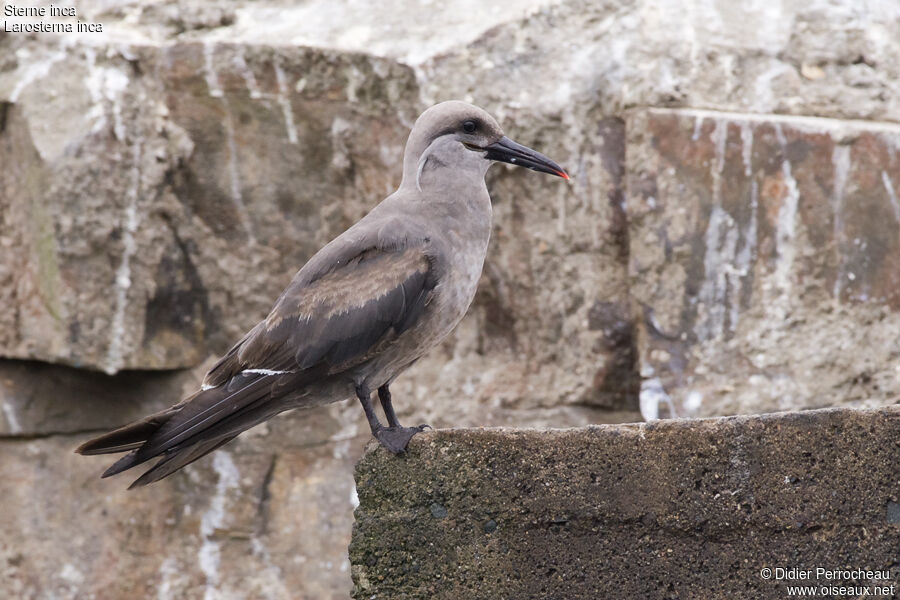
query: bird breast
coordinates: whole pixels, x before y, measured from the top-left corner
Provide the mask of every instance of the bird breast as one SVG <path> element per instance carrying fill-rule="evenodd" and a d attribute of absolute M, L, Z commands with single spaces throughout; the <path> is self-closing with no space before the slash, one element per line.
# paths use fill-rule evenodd
<path fill-rule="evenodd" d="M 481 239 L 462 239 L 453 231 L 446 233 L 451 239 L 450 247 L 454 250 L 447 258 L 447 269 L 434 291 L 432 318 L 435 322 L 434 331 L 436 335 L 432 345 L 440 342 L 453 330 L 466 313 L 474 298 L 482 271 L 488 244 L 488 236 Z"/>
<path fill-rule="evenodd" d="M 485 258 L 490 230 L 489 225 L 481 240 L 474 236 L 460 236 L 452 229 L 442 233 L 447 251 L 440 262 L 439 280 L 426 307 L 425 312 L 417 325 L 403 333 L 398 341 L 363 369 L 363 375 L 371 390 L 391 380 L 447 337 L 466 313 L 474 298 Z"/>

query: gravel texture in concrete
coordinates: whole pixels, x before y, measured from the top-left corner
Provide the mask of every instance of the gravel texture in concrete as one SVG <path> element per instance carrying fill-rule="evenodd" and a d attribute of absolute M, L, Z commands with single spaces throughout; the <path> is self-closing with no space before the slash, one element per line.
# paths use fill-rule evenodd
<path fill-rule="evenodd" d="M 868 588 L 874 598 L 880 586 L 900 581 L 900 406 L 875 410 L 831 409 L 744 417 L 667 421 L 641 425 L 612 425 L 562 430 L 467 429 L 438 431 L 415 437 L 406 456 L 396 457 L 372 445 L 356 470 L 359 504 L 350 552 L 355 599 L 467 598 L 504 599 L 545 598 L 784 598 L 793 584 Z M 874 571 L 855 577 L 817 575 L 816 568 Z M 812 573 L 804 580 L 787 580 L 787 568 Z"/>

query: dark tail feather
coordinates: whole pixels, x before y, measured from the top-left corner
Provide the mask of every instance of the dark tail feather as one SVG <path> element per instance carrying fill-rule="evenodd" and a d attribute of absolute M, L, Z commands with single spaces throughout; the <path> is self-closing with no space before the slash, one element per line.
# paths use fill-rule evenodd
<path fill-rule="evenodd" d="M 166 423 L 181 410 L 185 403 L 193 398 L 196 394 L 178 404 L 90 440 L 78 447 L 74 452 L 84 455 L 95 455 L 110 454 L 131 451 L 113 464 L 100 477 L 106 478 L 136 466 L 153 458 L 153 456 L 140 456 L 137 451 Z"/>
<path fill-rule="evenodd" d="M 159 457 L 159 461 L 133 483 L 131 488 L 141 486 L 160 480 L 227 443 L 243 431 L 268 419 L 291 406 L 279 400 L 286 391 L 294 390 L 321 374 L 318 370 L 276 375 L 250 371 L 233 376 L 227 384 L 199 391 L 177 405 L 87 442 L 75 451 L 87 455 L 128 452 L 105 471 L 101 477 L 109 477 Z"/>
<path fill-rule="evenodd" d="M 138 453 L 138 449 L 134 449 L 126 455 L 122 457 L 110 466 L 101 476 L 101 478 L 105 478 L 110 477 L 140 464 L 154 457 L 140 457 Z"/>
<path fill-rule="evenodd" d="M 128 452 L 101 474 L 104 479 L 159 457 L 159 461 L 134 482 L 129 489 L 158 481 L 211 452 L 230 441 L 243 431 L 269 418 L 284 408 L 280 405 L 270 403 L 271 384 L 267 385 L 268 377 L 254 374 L 252 378 L 242 378 L 238 383 L 243 385 L 233 391 L 227 386 L 200 391 L 177 405 L 89 441 L 75 451 L 81 454 L 90 455 Z"/>
<path fill-rule="evenodd" d="M 210 440 L 203 442 L 172 452 L 163 458 L 131 484 L 128 489 L 144 486 L 162 479 L 215 450 L 234 439 L 237 435 L 233 435 L 224 439 Z"/>
<path fill-rule="evenodd" d="M 146 485 L 157 481 L 171 474 L 185 466 L 210 453 L 229 442 L 242 432 L 272 417 L 278 410 L 274 411 L 263 403 L 263 405 L 252 404 L 210 427 L 199 434 L 205 438 L 184 446 L 177 445 L 163 452 L 163 458 L 133 483 L 129 489 Z M 103 476 L 112 475 L 142 463 L 158 455 L 142 456 L 139 450 L 135 450 L 112 466 Z"/>
<path fill-rule="evenodd" d="M 142 445 L 165 423 L 175 414 L 179 411 L 183 404 L 181 403 L 165 410 L 154 414 L 88 441 L 77 448 L 74 452 L 84 455 L 93 455 L 117 453 L 135 449 Z"/>
<path fill-rule="evenodd" d="M 130 485 L 128 489 L 139 487 L 158 481 L 221 447 L 231 441 L 242 432 L 274 415 L 270 407 L 251 404 L 227 418 L 206 429 L 200 433 L 201 439 L 188 445 L 177 445 L 161 453 L 164 457 Z M 152 459 L 160 454 L 142 455 L 139 450 L 134 450 L 111 466 L 101 477 L 110 476 Z"/>

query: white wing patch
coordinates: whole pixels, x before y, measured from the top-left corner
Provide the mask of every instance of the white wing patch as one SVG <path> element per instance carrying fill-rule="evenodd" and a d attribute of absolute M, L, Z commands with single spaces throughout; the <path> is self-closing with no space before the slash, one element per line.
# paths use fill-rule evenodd
<path fill-rule="evenodd" d="M 268 376 L 286 374 L 295 372 L 293 371 L 278 370 L 260 369 L 246 369 L 241 372 L 241 374 L 259 374 Z"/>

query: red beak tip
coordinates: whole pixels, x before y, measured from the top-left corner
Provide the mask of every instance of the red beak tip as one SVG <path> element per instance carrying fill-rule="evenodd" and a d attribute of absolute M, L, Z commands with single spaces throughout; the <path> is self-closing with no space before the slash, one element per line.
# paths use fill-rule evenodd
<path fill-rule="evenodd" d="M 567 173 L 563 171 L 560 171 L 556 173 L 557 175 L 566 180 L 570 180 L 570 178 Z"/>

